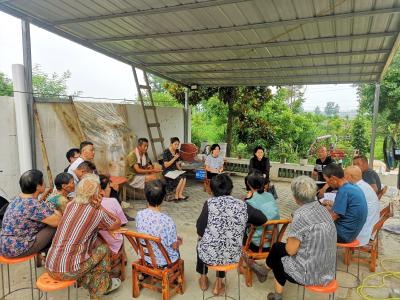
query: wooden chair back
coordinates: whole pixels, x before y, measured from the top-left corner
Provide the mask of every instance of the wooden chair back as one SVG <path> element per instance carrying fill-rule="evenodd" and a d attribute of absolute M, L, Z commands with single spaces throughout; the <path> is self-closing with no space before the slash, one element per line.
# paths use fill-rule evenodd
<path fill-rule="evenodd" d="M 388 188 L 388 186 L 384 186 L 384 188 L 377 193 L 378 199 L 381 199 L 386 192 L 387 192 Z"/>
<path fill-rule="evenodd" d="M 270 248 L 277 242 L 281 242 L 286 229 L 291 221 L 286 219 L 282 219 L 278 220 L 270 220 L 262 225 L 263 230 L 261 235 L 260 240 L 259 248 L 257 254 L 266 253 L 264 249 L 264 245 L 268 242 L 270 243 Z M 243 250 L 247 253 L 250 252 L 249 248 L 254 235 L 258 227 L 253 225 L 251 225 L 249 233 Z"/>
<path fill-rule="evenodd" d="M 373 230 L 371 235 L 371 239 L 374 241 L 377 236 L 380 230 L 387 219 L 393 216 L 393 204 L 391 203 L 390 202 L 387 206 L 380 211 L 380 218 L 378 222 L 374 225 Z"/>
<path fill-rule="evenodd" d="M 156 258 L 154 252 L 154 246 L 158 247 L 158 248 L 164 257 L 166 262 L 168 266 L 172 264 L 171 260 L 167 252 L 161 242 L 161 238 L 153 236 L 132 231 L 128 231 L 124 233 L 124 234 L 127 239 L 141 259 L 143 263 L 149 262 L 146 259 L 146 257 L 149 257 L 151 262 L 151 266 L 157 268 L 157 263 Z"/>

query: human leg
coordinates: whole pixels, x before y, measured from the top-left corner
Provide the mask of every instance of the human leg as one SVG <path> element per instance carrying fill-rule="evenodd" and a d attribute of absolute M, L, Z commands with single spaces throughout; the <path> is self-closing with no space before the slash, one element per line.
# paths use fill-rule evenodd
<path fill-rule="evenodd" d="M 35 240 L 29 250 L 25 252 L 18 256 L 18 257 L 22 257 L 31 255 L 36 253 L 45 252 L 50 248 L 52 241 L 54 235 L 56 231 L 56 228 L 50 226 L 46 226 L 41 230 L 37 233 Z"/>
<path fill-rule="evenodd" d="M 179 198 L 182 199 L 186 200 L 187 197 L 183 196 L 183 192 L 185 188 L 186 184 L 186 178 L 182 178 L 182 184 L 180 188 L 179 194 Z"/>
<path fill-rule="evenodd" d="M 200 274 L 199 283 L 200 289 L 204 291 L 208 289 L 208 276 L 207 278 L 208 269 L 207 265 L 202 261 L 197 252 L 196 271 Z"/>

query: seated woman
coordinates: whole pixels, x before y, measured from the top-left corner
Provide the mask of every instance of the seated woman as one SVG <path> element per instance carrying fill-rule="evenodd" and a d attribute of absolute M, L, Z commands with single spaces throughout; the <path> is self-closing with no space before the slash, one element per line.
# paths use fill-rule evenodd
<path fill-rule="evenodd" d="M 179 149 L 180 143 L 179 138 L 173 136 L 170 140 L 170 144 L 169 148 L 164 151 L 163 156 L 163 170 L 162 174 L 165 176 L 168 172 L 177 170 L 181 170 Z M 188 196 L 183 196 L 183 192 L 186 184 L 186 179 L 184 175 L 181 175 L 174 179 L 165 177 L 166 181 L 166 186 L 167 192 L 171 192 L 175 189 L 175 196 L 174 201 L 187 200 Z"/>
<path fill-rule="evenodd" d="M 102 200 L 101 204 L 104 209 L 113 214 L 119 218 L 121 223 L 121 226 L 126 225 L 128 221 L 117 199 L 110 197 L 111 192 L 110 181 L 109 177 L 103 175 L 99 175 L 101 192 L 102 196 Z M 112 256 L 112 260 L 111 265 L 117 264 L 117 261 L 113 261 L 115 256 L 121 254 L 126 256 L 124 251 L 123 244 L 124 239 L 122 234 L 118 233 L 112 234 L 106 230 L 100 230 L 100 234 L 107 244 L 110 250 Z M 115 267 L 117 268 L 111 270 L 112 272 L 112 277 L 119 277 L 121 273 L 120 267 Z"/>
<path fill-rule="evenodd" d="M 170 257 L 172 263 L 176 262 L 179 258 L 179 247 L 182 243 L 182 239 L 177 235 L 175 222 L 169 216 L 161 212 L 161 205 L 166 195 L 166 187 L 162 180 L 157 180 L 146 183 L 145 188 L 145 193 L 148 204 L 147 208 L 138 212 L 136 218 L 136 227 L 138 232 L 161 238 L 161 242 Z M 155 257 L 159 268 L 166 267 L 167 263 L 164 257 L 158 247 L 153 247 Z M 150 257 L 146 256 L 146 263 L 152 264 Z"/>
<path fill-rule="evenodd" d="M 118 288 L 122 282 L 119 279 L 110 277 L 110 252 L 108 246 L 98 238 L 98 234 L 99 230 L 115 230 L 119 228 L 121 223 L 118 217 L 104 209 L 101 205 L 102 198 L 100 192 L 99 177 L 94 174 L 88 174 L 83 176 L 76 189 L 76 197 L 72 202 L 68 204 L 54 238 L 46 260 L 46 270 L 51 276 L 57 280 L 77 280 L 80 285 L 89 290 L 90 298 L 95 299 Z"/>
<path fill-rule="evenodd" d="M 317 186 L 312 178 L 305 176 L 296 177 L 292 182 L 291 187 L 294 199 L 300 207 L 293 213 L 293 218 L 286 243 L 279 242 L 273 245 L 266 261 L 269 270 L 272 269 L 275 277 L 275 293 L 268 294 L 268 300 L 277 300 L 282 299 L 283 287 L 287 280 L 302 285 L 325 285 L 332 281 L 335 277 L 336 247 L 336 243 L 337 237 L 335 225 L 327 209 L 316 200 L 316 196 Z M 252 269 L 257 273 L 260 268 Z M 249 267 L 256 266 L 254 264 Z"/>
<path fill-rule="evenodd" d="M 71 193 L 74 192 L 75 188 L 74 179 L 72 175 L 68 173 L 64 172 L 57 175 L 54 181 L 54 184 L 56 188 L 56 192 L 46 200 L 53 205 L 56 210 L 63 214 L 67 205 L 70 200 L 67 196 Z"/>
<path fill-rule="evenodd" d="M 261 172 L 254 172 L 247 176 L 247 182 L 249 186 L 252 193 L 252 197 L 245 202 L 255 208 L 259 210 L 266 216 L 268 220 L 280 220 L 279 209 L 277 203 L 274 198 L 270 193 L 264 191 L 264 186 L 265 180 Z M 255 231 L 250 244 L 249 249 L 254 252 L 258 252 L 262 233 L 264 228 L 260 226 Z M 264 251 L 269 251 L 270 245 L 270 241 L 267 241 L 263 246 Z M 266 280 L 266 276 L 261 276 L 257 272 L 258 278 L 261 282 Z M 251 260 L 246 260 L 250 264 L 255 263 Z"/>
<path fill-rule="evenodd" d="M 268 182 L 269 184 L 270 163 L 269 158 L 265 157 L 264 154 L 264 149 L 262 146 L 257 146 L 254 150 L 253 152 L 253 156 L 250 160 L 249 167 L 249 172 L 248 174 L 255 172 L 260 172 L 263 176 L 265 180 L 266 184 Z M 250 188 L 247 183 L 247 177 L 248 179 L 247 175 L 245 178 L 246 189 L 248 193 L 246 198 L 250 198 L 252 194 Z"/>
<path fill-rule="evenodd" d="M 214 196 L 207 200 L 204 205 L 196 224 L 199 239 L 197 247 L 197 263 L 196 270 L 201 276 L 199 280 L 200 288 L 204 290 L 208 289 L 207 265 L 225 265 L 238 263 L 240 259 L 242 251 L 242 244 L 247 223 L 259 226 L 268 221 L 263 213 L 244 202 L 231 196 L 233 185 L 231 178 L 226 174 L 219 174 L 211 180 L 211 189 Z M 220 295 L 225 290 L 221 279 L 225 277 L 225 272 L 217 272 L 217 277 L 213 289 L 213 295 Z"/>
<path fill-rule="evenodd" d="M 207 157 L 205 163 L 205 169 L 207 173 L 207 179 L 211 179 L 218 174 L 223 172 L 224 166 L 224 161 L 222 156 L 219 156 L 220 150 L 220 146 L 217 144 L 213 144 L 210 149 L 210 153 Z"/>
<path fill-rule="evenodd" d="M 35 253 L 45 252 L 50 246 L 57 227 L 62 216 L 52 208 L 44 201 L 38 200 L 39 195 L 45 191 L 45 187 L 43 179 L 43 175 L 41 171 L 33 169 L 25 172 L 21 176 L 19 182 L 21 193 L 10 202 L 4 215 L 1 232 L 0 243 L 0 251 L 3 256 L 12 258 L 28 256 Z"/>

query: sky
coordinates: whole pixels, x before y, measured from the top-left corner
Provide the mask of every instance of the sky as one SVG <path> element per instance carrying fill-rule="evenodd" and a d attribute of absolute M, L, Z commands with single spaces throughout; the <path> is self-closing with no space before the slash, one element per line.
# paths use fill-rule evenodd
<path fill-rule="evenodd" d="M 73 74 L 67 83 L 69 95 L 80 90 L 82 96 L 99 98 L 128 99 L 134 99 L 136 94 L 133 76 L 130 66 L 115 60 L 56 35 L 31 25 L 31 35 L 32 63 L 40 65 L 41 70 L 47 73 L 62 73 L 68 70 Z M 12 64 L 23 63 L 22 53 L 21 26 L 20 20 L 4 13 L 0 12 L 0 72 L 5 73 L 8 77 L 12 78 Z M 317 105 L 322 109 L 329 100 L 339 104 L 341 111 L 347 111 L 356 110 L 358 105 L 356 91 L 352 85 L 310 85 L 305 87 L 305 102 L 303 106 L 306 111 L 312 111 Z"/>

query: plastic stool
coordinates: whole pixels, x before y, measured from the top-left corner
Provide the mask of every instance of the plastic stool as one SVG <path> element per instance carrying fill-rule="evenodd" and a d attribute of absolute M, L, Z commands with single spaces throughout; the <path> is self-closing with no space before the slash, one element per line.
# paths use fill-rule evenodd
<path fill-rule="evenodd" d="M 357 270 L 357 275 L 353 274 L 354 273 L 349 272 L 349 264 L 346 264 L 346 271 L 345 273 L 352 275 L 357 280 L 356 282 L 356 286 L 341 286 L 339 287 L 348 288 L 353 288 L 357 287 L 360 282 L 359 271 L 359 258 L 360 254 L 359 247 L 360 243 L 358 240 L 354 240 L 354 241 L 347 243 L 337 243 L 337 247 L 340 248 L 348 249 L 349 248 L 357 248 L 358 253 Z M 336 272 L 342 270 L 337 270 L 337 262 L 336 263 Z M 335 260 L 338 261 L 338 257 Z"/>
<path fill-rule="evenodd" d="M 78 299 L 78 289 L 76 286 L 76 280 L 56 280 L 51 277 L 47 272 L 44 272 L 37 280 L 36 284 L 39 290 L 40 290 L 45 293 L 45 299 L 47 300 L 47 293 L 49 292 L 61 290 L 68 288 L 68 300 L 70 299 L 70 287 L 75 285 L 76 289 L 76 299 Z"/>
<path fill-rule="evenodd" d="M 304 286 L 303 289 L 303 300 L 304 300 L 305 294 L 305 290 L 316 293 L 325 293 L 329 294 L 329 299 L 331 299 L 331 293 L 334 300 L 335 293 L 338 287 L 338 284 L 335 278 L 326 286 Z"/>
<path fill-rule="evenodd" d="M 238 273 L 238 300 L 240 300 L 240 273 L 238 269 L 238 263 L 234 264 L 218 266 L 208 266 L 208 269 L 211 270 L 219 272 L 223 272 L 227 273 L 228 271 L 235 270 L 236 269 Z M 236 299 L 232 297 L 227 295 L 227 278 L 226 280 L 227 274 L 225 274 L 224 283 L 225 283 L 224 298 L 225 299 L 231 299 L 236 300 Z M 205 299 L 205 291 L 203 291 L 203 300 L 211 299 L 213 298 L 220 297 L 219 295 L 211 296 Z"/>
<path fill-rule="evenodd" d="M 30 289 L 31 291 L 31 299 L 33 300 L 34 298 L 33 292 L 34 288 L 33 285 L 32 262 L 32 258 L 34 261 L 35 279 L 37 278 L 36 259 L 36 255 L 38 254 L 31 254 L 33 255 L 25 256 L 26 257 L 9 258 L 2 256 L 0 256 L 1 273 L 2 291 L 2 296 L 0 299 L 4 299 L 15 292 L 25 289 Z M 12 291 L 11 289 L 10 274 L 9 266 L 15 264 L 26 262 L 27 261 L 29 261 L 30 272 L 31 286 L 29 287 L 18 288 L 18 289 Z M 9 293 L 5 294 L 4 286 L 3 265 L 6 265 L 7 270 L 8 288 L 8 292 Z M 40 294 L 38 294 L 38 299 L 40 298 Z"/>

